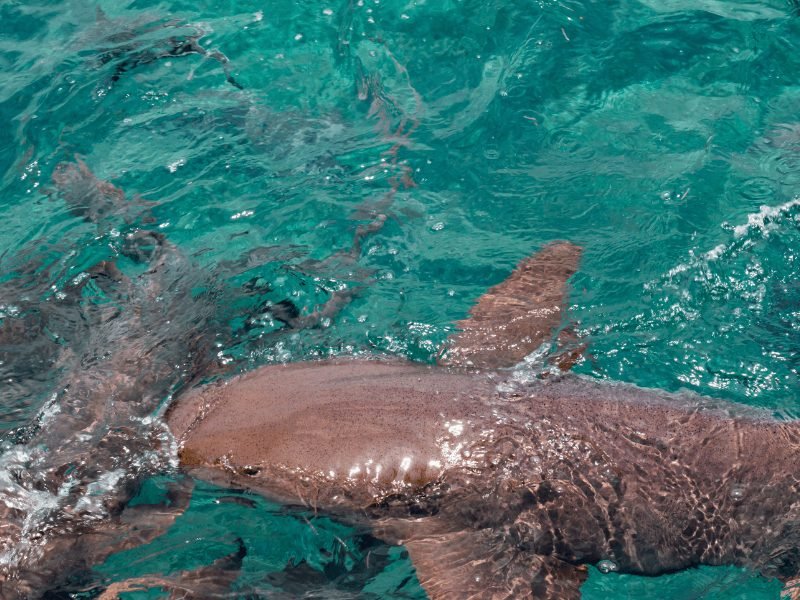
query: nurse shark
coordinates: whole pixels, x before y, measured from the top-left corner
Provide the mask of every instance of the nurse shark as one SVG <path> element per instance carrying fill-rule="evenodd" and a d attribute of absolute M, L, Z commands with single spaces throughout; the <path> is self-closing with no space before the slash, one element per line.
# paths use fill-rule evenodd
<path fill-rule="evenodd" d="M 111 553 L 156 537 L 186 505 L 189 483 L 176 482 L 170 503 L 149 509 L 125 505 L 144 474 L 165 468 L 177 454 L 184 469 L 196 477 L 254 490 L 285 503 L 325 511 L 408 550 L 421 583 L 431 598 L 577 598 L 589 564 L 622 572 L 656 575 L 702 564 L 737 564 L 790 583 L 800 570 L 798 480 L 800 428 L 752 410 L 688 394 L 671 394 L 560 373 L 580 351 L 579 344 L 554 352 L 547 378 L 520 378 L 512 368 L 531 353 L 554 343 L 564 323 L 569 279 L 579 266 L 580 248 L 559 241 L 545 246 L 479 299 L 433 367 L 380 357 L 273 365 L 209 385 L 189 385 L 212 366 L 204 350 L 220 320 L 218 293 L 195 294 L 195 288 L 215 289 L 213 283 L 160 234 L 142 231 L 131 235 L 126 253 L 147 265 L 145 272 L 130 279 L 105 262 L 93 271 L 113 304 L 88 305 L 91 331 L 80 367 L 68 375 L 60 394 L 27 435 L 3 454 L 2 595 L 11 598 L 39 598 L 78 570 L 88 570 Z M 156 585 L 192 597 L 222 596 L 246 552 L 241 546 L 235 553 L 198 572 L 117 583 L 106 594 Z M 95 178 L 87 188 L 101 191 L 86 214 L 106 214 L 101 203 L 119 201 L 118 195 Z M 164 418 L 173 438 L 153 415 L 171 393 L 176 396 Z M 88 169 L 67 165 L 68 181 L 87 183 Z"/>
<path fill-rule="evenodd" d="M 779 422 L 762 413 L 687 393 L 673 394 L 557 373 L 529 382 L 508 370 L 541 345 L 550 343 L 563 319 L 568 280 L 578 267 L 580 248 L 564 242 L 547 245 L 479 299 L 435 367 L 387 359 L 355 359 L 266 366 L 235 379 L 187 391 L 172 406 L 166 420 L 181 444 L 181 463 L 199 477 L 257 490 L 283 502 L 301 504 L 369 527 L 378 538 L 406 546 L 422 584 L 430 598 L 578 598 L 589 565 L 627 573 L 657 575 L 700 565 L 741 565 L 786 582 L 797 576 L 800 563 L 800 428 L 796 422 Z"/>

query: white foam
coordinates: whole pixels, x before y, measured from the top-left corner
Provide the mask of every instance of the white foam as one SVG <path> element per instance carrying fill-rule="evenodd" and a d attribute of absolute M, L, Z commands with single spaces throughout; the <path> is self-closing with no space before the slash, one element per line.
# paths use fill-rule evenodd
<path fill-rule="evenodd" d="M 768 235 L 775 227 L 774 220 L 786 213 L 796 206 L 800 206 L 800 198 L 796 198 L 778 206 L 771 206 L 763 205 L 758 212 L 749 214 L 746 223 L 737 226 L 733 229 L 735 238 L 740 238 L 749 232 L 753 228 L 760 230 L 764 235 Z"/>
<path fill-rule="evenodd" d="M 50 423 L 53 419 L 61 410 L 60 404 L 58 402 L 58 393 L 54 392 L 51 396 L 40 412 L 38 418 L 41 427 L 43 427 Z"/>
<path fill-rule="evenodd" d="M 55 494 L 37 488 L 27 489 L 13 473 L 36 473 L 43 457 L 42 450 L 16 446 L 5 450 L 0 459 L 0 501 L 10 509 L 18 511 L 24 515 L 19 527 L 18 537 L 0 540 L 0 566 L 14 566 L 23 558 L 35 552 L 41 541 L 39 537 L 31 534 L 39 531 L 43 522 L 53 511 L 58 509 L 63 499 L 69 492 L 69 485 L 63 485 Z"/>
<path fill-rule="evenodd" d="M 689 261 L 676 265 L 665 274 L 668 281 L 681 274 L 693 269 L 704 268 L 708 263 L 718 260 L 728 253 L 736 255 L 742 244 L 742 238 L 751 233 L 759 233 L 766 237 L 780 226 L 780 218 L 788 216 L 792 209 L 800 206 L 800 196 L 777 206 L 762 205 L 757 212 L 748 214 L 745 222 L 732 228 L 734 241 L 727 243 L 722 243 L 703 253 L 697 254 L 691 250 Z M 651 282 L 644 285 L 647 290 L 657 287 L 657 282 Z"/>
<path fill-rule="evenodd" d="M 86 460 L 91 461 L 95 437 L 85 432 L 75 434 L 68 440 L 58 440 L 61 445 L 46 448 L 37 444 L 21 445 L 4 444 L 0 457 L 0 515 L 4 506 L 11 510 L 11 517 L 6 520 L 0 540 L 0 569 L 12 568 L 38 559 L 50 534 L 56 531 L 64 521 L 77 518 L 92 521 L 107 517 L 106 500 L 118 492 L 120 484 L 127 476 L 151 472 L 159 472 L 178 465 L 176 441 L 163 422 L 145 417 L 130 420 L 142 424 L 139 436 L 144 439 L 153 436 L 160 441 L 151 447 L 134 454 L 126 446 L 113 461 L 115 467 L 89 480 L 68 475 L 63 478 L 54 492 L 44 484 L 64 460 L 67 465 L 72 460 L 67 456 L 61 456 L 59 450 L 70 446 L 70 454 L 76 450 L 75 445 L 86 448 Z M 61 409 L 55 393 L 40 412 L 39 421 L 42 430 L 47 430 Z"/>
<path fill-rule="evenodd" d="M 170 173 L 175 173 L 178 169 L 186 164 L 186 158 L 179 158 L 165 166 Z"/>
<path fill-rule="evenodd" d="M 496 386 L 496 390 L 500 393 L 513 393 L 521 383 L 523 385 L 532 383 L 544 372 L 549 370 L 547 366 L 546 360 L 550 353 L 551 345 L 549 342 L 545 342 L 523 358 L 520 362 L 515 365 L 512 370 L 509 378 L 504 381 L 499 382 Z"/>
<path fill-rule="evenodd" d="M 728 247 L 724 244 L 720 244 L 704 254 L 707 261 L 712 261 L 716 260 L 722 256 Z"/>
<path fill-rule="evenodd" d="M 116 489 L 119 482 L 127 473 L 122 469 L 116 469 L 116 470 L 104 473 L 95 481 L 88 484 L 84 493 L 77 501 L 74 508 L 76 512 L 97 516 L 105 516 L 106 513 L 103 501 L 108 495 Z"/>

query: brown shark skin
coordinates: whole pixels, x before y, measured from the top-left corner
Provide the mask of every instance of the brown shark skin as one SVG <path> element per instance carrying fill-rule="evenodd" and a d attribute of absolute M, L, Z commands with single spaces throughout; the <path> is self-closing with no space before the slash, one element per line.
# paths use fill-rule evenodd
<path fill-rule="evenodd" d="M 471 309 L 468 318 L 455 324 L 462 330 L 448 340 L 439 359 L 439 365 L 494 369 L 512 366 L 551 339 L 553 332 L 562 324 L 568 293 L 566 282 L 577 270 L 582 251 L 580 247 L 568 242 L 553 242 L 522 261 L 504 281 L 488 290 Z"/>
<path fill-rule="evenodd" d="M 395 362 L 352 360 L 265 367 L 230 382 L 195 390 L 181 399 L 167 419 L 172 431 L 182 440 L 182 462 L 202 475 L 246 486 L 284 501 L 298 501 L 369 524 L 383 539 L 406 544 L 424 587 L 432 598 L 579 598 L 586 565 L 609 559 L 623 572 L 655 575 L 699 565 L 739 564 L 787 581 L 800 571 L 800 507 L 797 502 L 800 485 L 800 427 L 700 397 L 670 394 L 569 376 L 496 391 L 505 374 L 476 374 Z M 203 414 L 197 422 L 187 416 Z"/>
<path fill-rule="evenodd" d="M 118 223 L 122 219 L 129 224 L 139 218 L 153 220 L 148 211 L 152 204 L 137 198 L 127 200 L 123 191 L 109 182 L 97 178 L 81 158 L 76 156 L 75 162 L 64 162 L 57 165 L 52 177 L 59 195 L 69 208 L 71 213 L 97 225 L 101 229 Z"/>
<path fill-rule="evenodd" d="M 322 472 L 348 473 L 349 469 L 370 459 L 384 466 L 378 480 L 393 481 L 401 470 L 401 461 L 408 456 L 414 467 L 403 476 L 408 481 L 427 481 L 439 474 L 439 469 L 430 469 L 427 462 L 440 458 L 440 450 L 435 441 L 441 417 L 461 414 L 452 401 L 480 391 L 472 376 L 399 361 L 355 361 L 346 359 L 330 363 L 296 363 L 259 369 L 226 383 L 217 384 L 191 392 L 171 409 L 167 418 L 175 437 L 184 438 L 183 456 L 224 457 L 238 465 L 279 464 Z M 394 442 L 383 448 L 375 444 L 379 435 L 389 428 L 393 429 Z M 301 422 L 305 434 L 298 437 L 296 428 Z M 483 391 L 492 389 L 488 382 Z M 439 388 L 444 394 L 437 398 Z"/>
<path fill-rule="evenodd" d="M 509 383 L 503 370 L 549 341 L 563 321 L 567 279 L 575 272 L 581 249 L 560 241 L 523 261 L 510 276 L 483 296 L 448 344 L 440 363 L 468 367 L 474 370 L 433 368 L 394 361 L 345 360 L 265 367 L 228 382 L 193 390 L 177 400 L 166 419 L 182 445 L 181 461 L 199 476 L 256 489 L 285 502 L 301 502 L 367 525 L 386 540 L 406 544 L 423 585 L 431 598 L 579 598 L 586 565 L 609 559 L 619 571 L 654 575 L 700 564 L 740 564 L 786 580 L 798 574 L 796 484 L 792 474 L 800 464 L 798 427 L 739 410 L 736 417 L 721 403 L 694 396 L 679 396 L 565 376 L 526 385 Z"/>

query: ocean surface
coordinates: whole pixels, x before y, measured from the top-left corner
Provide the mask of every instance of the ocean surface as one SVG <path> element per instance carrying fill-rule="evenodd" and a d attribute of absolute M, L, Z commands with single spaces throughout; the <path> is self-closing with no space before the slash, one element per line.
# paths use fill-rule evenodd
<path fill-rule="evenodd" d="M 37 303 L 58 303 L 74 280 L 100 260 L 117 257 L 121 240 L 143 221 L 114 213 L 95 226 L 68 209 L 52 179 L 57 164 L 81 158 L 95 175 L 125 191 L 127 203 L 225 289 L 229 301 L 214 360 L 237 369 L 338 354 L 386 353 L 430 363 L 456 322 L 488 287 L 502 280 L 517 262 L 551 240 L 569 239 L 586 250 L 570 296 L 569 322 L 589 348 L 576 370 L 584 375 L 670 390 L 684 389 L 769 410 L 782 419 L 800 416 L 800 6 L 789 0 L 543 0 L 151 1 L 6 0 L 0 3 L 0 318 L 7 331 L 36 320 Z M 330 519 L 291 512 L 249 493 L 198 483 L 189 508 L 163 537 L 113 556 L 61 597 L 90 598 L 111 581 L 196 568 L 230 552 L 240 537 L 249 551 L 236 584 L 244 597 L 425 598 L 407 555 Z M 81 342 L 68 318 L 38 330 L 37 342 L 0 345 L 1 470 L 9 469 L 23 432 L 51 402 L 68 355 Z M 593 568 L 583 594 L 587 598 L 778 598 L 780 584 L 735 568 L 703 568 L 656 578 L 603 574 Z M 259 303 L 289 300 L 306 315 L 337 290 L 351 290 L 353 300 L 320 328 L 290 331 L 271 318 L 253 318 Z M 157 497 L 175 474 L 167 470 L 149 478 L 134 501 Z M 156 588 L 125 598 L 165 598 Z"/>

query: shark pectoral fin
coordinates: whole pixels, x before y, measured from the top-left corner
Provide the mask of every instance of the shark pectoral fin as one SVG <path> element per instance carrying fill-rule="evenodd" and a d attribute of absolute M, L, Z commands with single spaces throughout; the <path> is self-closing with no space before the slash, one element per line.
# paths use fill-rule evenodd
<path fill-rule="evenodd" d="M 110 23 L 110 22 L 105 12 L 101 7 L 97 6 L 95 9 L 95 16 L 97 24 L 106 24 Z"/>
<path fill-rule="evenodd" d="M 261 268 L 273 263 L 286 263 L 303 256 L 308 252 L 302 245 L 274 245 L 256 246 L 244 252 L 238 258 L 219 261 L 214 268 L 215 275 L 222 278 L 229 278 L 252 270 Z M 195 257 L 212 249 L 209 248 L 194 253 Z M 242 232 L 238 234 L 232 234 L 231 238 L 249 234 L 246 232 Z"/>
<path fill-rule="evenodd" d="M 462 530 L 448 533 L 417 536 L 404 542 L 417 573 L 418 578 L 431 600 L 494 599 L 568 600 L 580 598 L 580 587 L 587 575 L 586 567 L 569 564 L 553 557 L 542 556 L 500 540 L 498 533 L 490 530 Z"/>
<path fill-rule="evenodd" d="M 582 248 L 567 242 L 556 242 L 548 245 L 530 257 L 522 261 L 506 280 L 488 290 L 472 308 L 468 318 L 458 323 L 460 331 L 447 340 L 438 363 L 444 365 L 479 368 L 501 368 L 513 366 L 544 343 L 549 342 L 554 332 L 562 322 L 567 295 L 567 281 L 576 272 Z"/>
<path fill-rule="evenodd" d="M 349 289 L 337 290 L 331 292 L 327 301 L 315 309 L 311 314 L 304 317 L 302 323 L 303 327 L 309 327 L 326 326 L 352 299 L 357 291 L 350 287 Z"/>
<path fill-rule="evenodd" d="M 163 576 L 155 575 L 133 578 L 113 583 L 99 596 L 99 600 L 118 600 L 121 594 L 126 592 L 141 591 L 156 588 L 161 588 L 170 592 L 170 598 L 186 600 L 195 600 L 231 597 L 230 588 L 239 575 L 243 560 L 247 552 L 241 537 L 236 539 L 237 549 L 231 553 L 215 561 L 210 565 L 191 571 L 183 571 L 175 575 Z"/>

